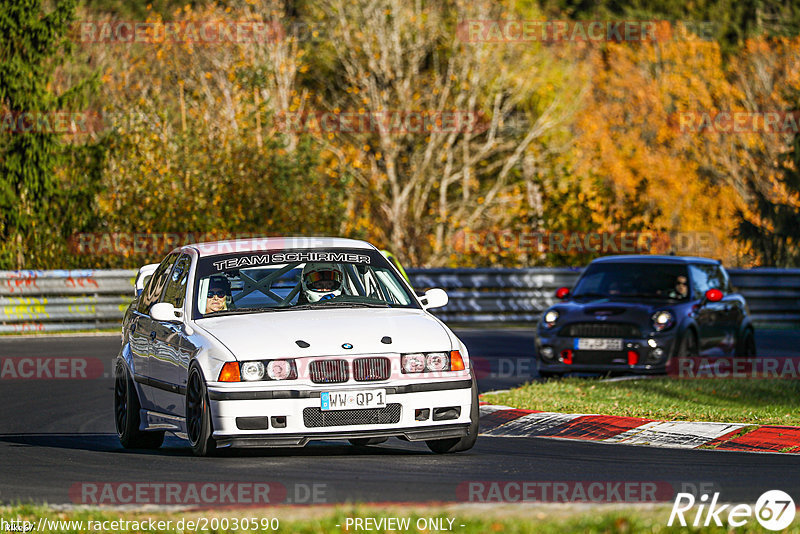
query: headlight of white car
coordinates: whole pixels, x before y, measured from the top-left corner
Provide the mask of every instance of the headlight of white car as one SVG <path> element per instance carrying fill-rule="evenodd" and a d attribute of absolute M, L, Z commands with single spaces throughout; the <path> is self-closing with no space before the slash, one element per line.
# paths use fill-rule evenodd
<path fill-rule="evenodd" d="M 421 353 L 411 353 L 409 354 L 404 354 L 401 359 L 403 371 L 406 373 L 417 373 L 425 371 L 425 355 Z"/>
<path fill-rule="evenodd" d="M 224 364 L 218 379 L 221 382 L 248 382 L 264 380 L 287 380 L 296 379 L 298 375 L 295 360 L 291 359 L 285 360 L 257 361 L 233 362 L 228 362 Z"/>
<path fill-rule="evenodd" d="M 264 379 L 265 369 L 264 364 L 259 361 L 251 361 L 249 362 L 243 362 L 240 364 L 241 378 L 244 381 L 255 381 Z"/>
<path fill-rule="evenodd" d="M 274 360 L 267 363 L 267 374 L 270 379 L 275 380 L 283 380 L 296 378 L 296 371 L 294 367 L 294 360 Z"/>
<path fill-rule="evenodd" d="M 426 358 L 426 366 L 429 370 L 434 371 L 440 371 L 449 370 L 449 358 L 448 354 L 442 352 L 440 353 L 429 353 Z"/>
<path fill-rule="evenodd" d="M 416 353 L 403 354 L 401 358 L 402 370 L 405 373 L 421 373 L 427 371 L 458 371 L 466 369 L 460 351 L 454 350 L 448 353 L 444 352 Z"/>

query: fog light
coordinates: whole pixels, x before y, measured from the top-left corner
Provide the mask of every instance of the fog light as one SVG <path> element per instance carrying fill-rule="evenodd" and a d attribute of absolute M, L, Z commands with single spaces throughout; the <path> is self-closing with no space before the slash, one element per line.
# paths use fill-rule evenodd
<path fill-rule="evenodd" d="M 461 409 L 460 407 L 442 407 L 438 408 L 434 408 L 433 413 L 433 420 L 436 421 L 445 420 L 456 419 L 460 417 Z"/>
<path fill-rule="evenodd" d="M 540 354 L 544 360 L 551 360 L 554 358 L 555 354 L 554 350 L 552 347 L 548 346 L 543 346 L 540 350 Z"/>
<path fill-rule="evenodd" d="M 648 358 L 648 362 L 656 362 L 660 360 L 663 356 L 664 352 L 663 348 L 658 347 L 650 351 L 650 354 Z"/>
<path fill-rule="evenodd" d="M 415 409 L 415 420 L 418 421 L 424 421 L 429 419 L 430 415 L 430 411 L 429 407 L 424 409 Z"/>
<path fill-rule="evenodd" d="M 652 348 L 656 348 L 657 346 L 657 342 L 653 339 L 648 339 L 647 344 Z"/>
<path fill-rule="evenodd" d="M 273 428 L 285 428 L 286 426 L 286 416 L 273 416 L 269 419 L 271 419 L 271 423 Z"/>

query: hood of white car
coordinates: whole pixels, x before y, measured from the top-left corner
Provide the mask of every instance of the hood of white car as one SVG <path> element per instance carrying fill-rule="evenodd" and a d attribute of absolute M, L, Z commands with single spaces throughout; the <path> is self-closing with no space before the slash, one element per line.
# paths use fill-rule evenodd
<path fill-rule="evenodd" d="M 450 338 L 445 328 L 424 311 L 405 309 L 352 308 L 346 309 L 285 311 L 223 316 L 198 320 L 196 324 L 204 329 L 223 344 L 240 360 L 248 359 L 293 358 L 314 356 L 420 352 L 425 351 L 448 351 L 452 349 Z M 298 341 L 307 343 L 309 347 L 298 346 Z M 384 343 L 383 338 L 390 338 L 392 343 Z M 349 349 L 343 348 L 348 344 L 353 346 Z"/>

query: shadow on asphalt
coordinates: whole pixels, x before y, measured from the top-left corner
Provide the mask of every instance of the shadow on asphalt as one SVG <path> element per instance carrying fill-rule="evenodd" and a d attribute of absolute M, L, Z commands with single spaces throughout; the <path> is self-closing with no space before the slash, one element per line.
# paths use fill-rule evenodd
<path fill-rule="evenodd" d="M 0 434 L 0 442 L 10 443 L 12 447 L 32 446 L 65 449 L 174 457 L 194 456 L 186 441 L 171 436 L 167 436 L 162 447 L 154 450 L 144 449 L 123 449 L 115 434 L 99 433 L 26 433 L 24 434 Z M 387 443 L 375 446 L 355 446 L 342 442 L 334 442 L 326 441 L 312 442 L 301 448 L 254 448 L 218 449 L 216 457 L 300 457 L 357 456 L 402 456 L 431 455 L 427 448 L 412 450 L 394 447 L 405 443 L 390 439 Z"/>

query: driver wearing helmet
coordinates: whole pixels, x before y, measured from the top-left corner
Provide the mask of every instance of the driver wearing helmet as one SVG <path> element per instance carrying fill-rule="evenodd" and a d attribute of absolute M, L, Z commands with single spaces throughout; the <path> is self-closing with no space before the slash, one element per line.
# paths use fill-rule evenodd
<path fill-rule="evenodd" d="M 344 272 L 338 264 L 330 263 L 307 263 L 304 267 L 302 273 L 302 287 L 306 300 L 311 303 L 334 298 L 341 295 L 344 279 Z"/>

